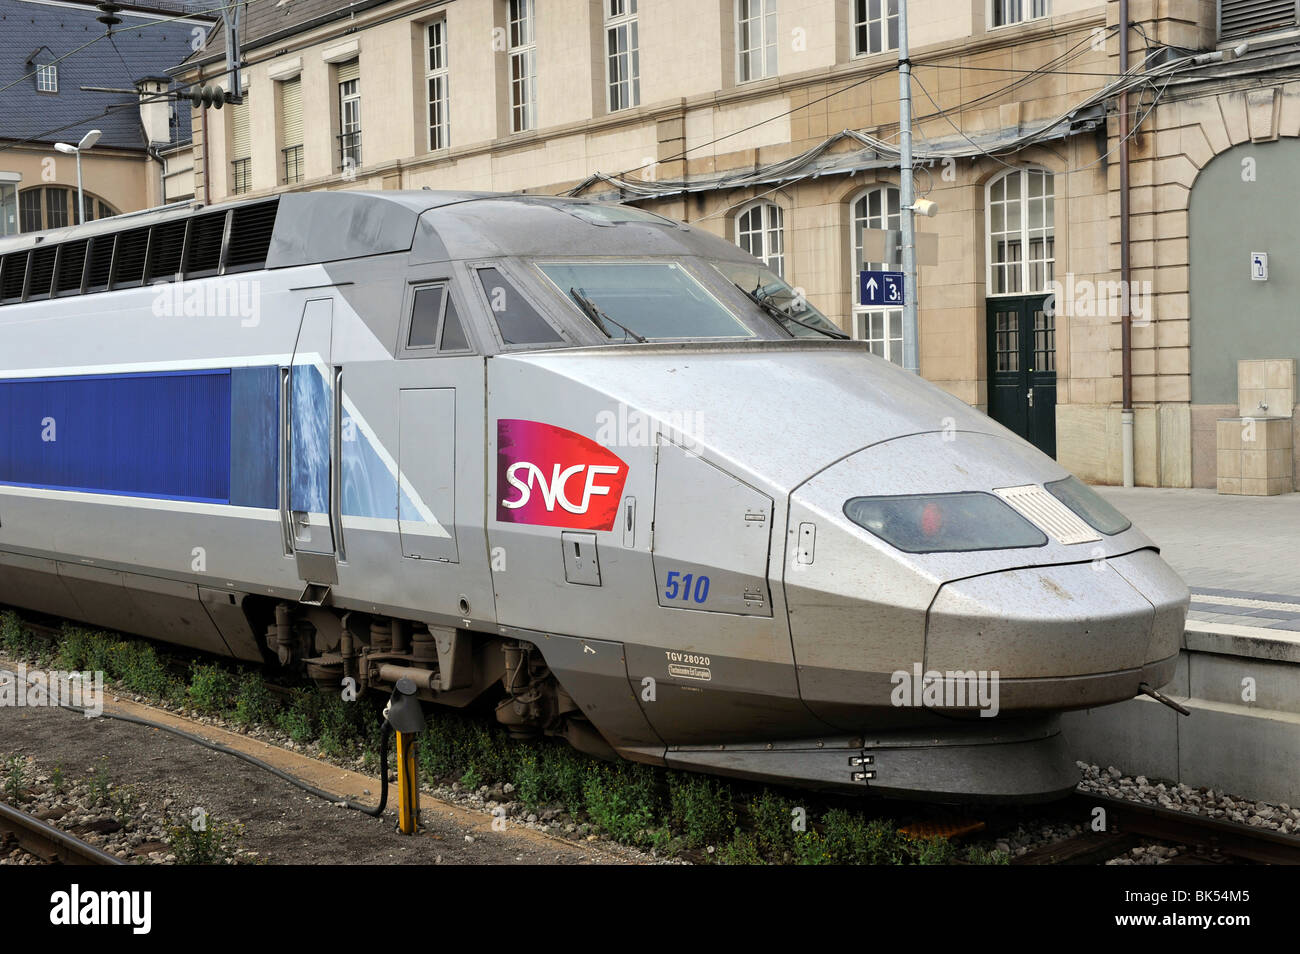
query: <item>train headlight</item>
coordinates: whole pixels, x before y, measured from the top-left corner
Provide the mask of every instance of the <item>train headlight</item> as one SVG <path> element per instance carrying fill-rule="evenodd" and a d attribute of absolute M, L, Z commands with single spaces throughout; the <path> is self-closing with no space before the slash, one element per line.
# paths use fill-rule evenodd
<path fill-rule="evenodd" d="M 1048 542 L 1045 534 L 996 496 L 981 491 L 924 495 L 868 496 L 851 498 L 844 505 L 844 514 L 856 524 L 901 550 L 914 553 L 969 551 L 1043 546 Z"/>
<path fill-rule="evenodd" d="M 1112 535 L 1128 529 L 1132 522 L 1094 491 L 1074 476 L 1044 484 L 1045 489 L 1096 530 L 1104 534 Z"/>

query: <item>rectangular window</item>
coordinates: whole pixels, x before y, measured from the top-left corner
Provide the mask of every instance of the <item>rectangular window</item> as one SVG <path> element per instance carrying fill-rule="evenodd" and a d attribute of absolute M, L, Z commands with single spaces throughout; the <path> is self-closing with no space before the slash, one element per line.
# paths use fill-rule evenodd
<path fill-rule="evenodd" d="M 282 178 L 285 184 L 301 182 L 303 176 L 303 130 L 301 96 L 301 80 L 299 76 L 279 82 L 282 154 L 283 163 Z"/>
<path fill-rule="evenodd" d="M 243 103 L 230 105 L 230 156 L 232 168 L 232 178 L 231 191 L 235 194 L 242 194 L 248 192 L 251 186 L 251 148 L 248 93 L 244 93 Z"/>
<path fill-rule="evenodd" d="M 17 202 L 17 193 L 16 186 L 8 183 L 0 183 L 0 237 L 18 233 Z"/>
<path fill-rule="evenodd" d="M 19 193 L 19 213 L 22 232 L 34 232 L 39 231 L 43 228 L 42 201 L 42 190 L 38 188 L 31 188 Z"/>
<path fill-rule="evenodd" d="M 999 27 L 1017 24 L 1029 20 L 1050 16 L 1050 0 L 991 0 L 992 8 L 991 27 Z"/>
<path fill-rule="evenodd" d="M 361 127 L 359 73 L 359 61 L 353 60 L 338 67 L 340 150 L 341 168 L 345 171 L 358 168 L 361 164 Z"/>
<path fill-rule="evenodd" d="M 875 54 L 898 48 L 898 0 L 854 0 L 854 35 L 854 56 Z"/>
<path fill-rule="evenodd" d="M 426 69 L 428 148 L 431 152 L 449 147 L 449 104 L 447 46 L 447 25 L 444 19 L 426 25 Z"/>
<path fill-rule="evenodd" d="M 509 0 L 509 21 L 508 28 L 511 105 L 511 132 L 520 132 L 535 129 L 537 124 L 536 106 L 537 92 L 534 0 Z"/>
<path fill-rule="evenodd" d="M 854 315 L 853 337 L 868 342 L 872 353 L 898 364 L 902 364 L 902 311 L 894 309 L 863 312 Z"/>
<path fill-rule="evenodd" d="M 774 76 L 777 71 L 777 21 L 776 0 L 736 0 L 737 30 L 738 82 L 745 82 Z"/>
<path fill-rule="evenodd" d="M 608 108 L 610 112 L 640 105 L 639 77 L 639 46 L 637 12 L 637 0 L 605 0 L 605 20 Z"/>
<path fill-rule="evenodd" d="M 69 214 L 68 189 L 50 187 L 46 189 L 46 227 L 51 229 L 69 226 Z"/>
<path fill-rule="evenodd" d="M 58 93 L 57 63 L 37 66 L 36 80 L 38 91 L 48 93 Z"/>

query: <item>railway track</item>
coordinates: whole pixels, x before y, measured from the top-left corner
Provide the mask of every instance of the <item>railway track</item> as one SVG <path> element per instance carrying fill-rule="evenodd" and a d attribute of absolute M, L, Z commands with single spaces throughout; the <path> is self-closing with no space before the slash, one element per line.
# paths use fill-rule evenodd
<path fill-rule="evenodd" d="M 0 842 L 12 840 L 25 851 L 52 864 L 77 865 L 123 865 L 123 861 L 37 818 L 0 802 Z"/>
<path fill-rule="evenodd" d="M 1078 791 L 1058 803 L 1037 808 L 1055 819 L 1084 824 L 1085 831 L 1053 843 L 1037 847 L 1012 859 L 1011 864 L 1081 865 L 1102 863 L 1144 843 L 1155 842 L 1205 849 L 1208 855 L 1180 855 L 1173 863 L 1217 863 L 1300 864 L 1300 837 L 1184 812 L 1175 811 L 1103 795 Z M 896 807 L 886 802 L 864 802 L 853 806 L 871 817 L 885 817 Z M 18 811 L 21 816 L 110 860 L 79 863 L 122 863 L 76 839 Z M 58 638 L 60 627 L 25 616 L 24 625 L 48 637 Z M 1087 827 L 1098 806 L 1106 810 L 1106 831 L 1096 833 Z M 905 827 L 950 828 L 952 819 L 945 816 L 941 823 L 925 817 Z M 984 821 L 960 830 L 958 836 L 1000 826 L 992 819 L 987 827 Z M 293 689 L 267 683 L 267 689 L 287 700 Z M 178 675 L 185 675 L 185 666 L 175 659 L 167 664 Z M 747 812 L 746 801 L 738 798 L 733 807 L 742 818 Z M 0 833 L 11 830 L 10 824 L 0 817 Z M 53 861 L 48 850 L 32 852 Z M 1022 820 L 1017 812 L 1002 821 Z M 843 799 L 831 799 L 836 805 Z"/>
<path fill-rule="evenodd" d="M 1036 848 L 1013 860 L 1013 864 L 1047 864 L 1070 865 L 1097 864 L 1125 853 L 1141 843 L 1150 841 L 1201 848 L 1213 854 L 1211 862 L 1300 865 L 1300 837 L 1195 814 L 1181 812 L 1091 793 L 1077 792 L 1059 804 L 1059 812 L 1073 819 L 1091 819 L 1096 808 L 1103 808 L 1106 814 L 1106 829 L 1103 833 L 1087 830 L 1071 838 Z"/>

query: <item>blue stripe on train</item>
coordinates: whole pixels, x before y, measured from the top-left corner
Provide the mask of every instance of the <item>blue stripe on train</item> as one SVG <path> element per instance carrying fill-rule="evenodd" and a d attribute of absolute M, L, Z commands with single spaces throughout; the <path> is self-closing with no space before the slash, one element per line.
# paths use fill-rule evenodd
<path fill-rule="evenodd" d="M 0 381 L 0 483 L 30 487 L 274 508 L 277 488 L 278 370 L 273 367 L 59 377 Z"/>

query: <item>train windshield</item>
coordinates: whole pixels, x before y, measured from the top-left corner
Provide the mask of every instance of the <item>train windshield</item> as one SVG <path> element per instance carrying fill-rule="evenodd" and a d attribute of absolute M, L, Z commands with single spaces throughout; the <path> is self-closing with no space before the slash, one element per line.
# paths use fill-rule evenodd
<path fill-rule="evenodd" d="M 665 262 L 581 262 L 538 264 L 543 274 L 583 312 L 608 337 L 618 340 L 636 340 L 752 337 L 753 333 L 679 264 Z"/>
<path fill-rule="evenodd" d="M 759 263 L 715 262 L 714 267 L 728 280 L 746 294 L 763 304 L 789 333 L 796 337 L 846 337 L 838 326 L 808 302 L 804 296 L 789 285 L 780 277 Z"/>

